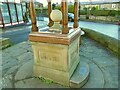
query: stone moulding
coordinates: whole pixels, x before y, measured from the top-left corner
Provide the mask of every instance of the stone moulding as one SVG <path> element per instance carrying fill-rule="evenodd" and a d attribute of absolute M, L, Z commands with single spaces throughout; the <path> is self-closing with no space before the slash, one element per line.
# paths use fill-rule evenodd
<path fill-rule="evenodd" d="M 81 31 L 80 28 L 75 28 L 77 29 L 70 29 L 72 30 L 68 33 L 70 34 L 61 34 L 55 33 L 41 32 L 33 32 L 29 34 L 29 40 L 35 42 L 51 43 L 58 44 L 68 45 L 72 43 L 71 42 L 75 40 L 78 36 L 80 36 Z M 46 29 L 48 29 L 47 27 Z"/>

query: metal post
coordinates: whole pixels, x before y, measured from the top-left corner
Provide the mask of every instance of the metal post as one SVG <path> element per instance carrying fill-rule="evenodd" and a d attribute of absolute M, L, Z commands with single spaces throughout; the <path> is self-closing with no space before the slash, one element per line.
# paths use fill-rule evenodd
<path fill-rule="evenodd" d="M 18 15 L 16 3 L 14 2 L 16 14 L 18 25 L 19 23 Z"/>
<path fill-rule="evenodd" d="M 3 27 L 4 28 L 5 27 L 3 18 L 2 13 L 1 7 L 0 9 L 1 19 Z"/>
<path fill-rule="evenodd" d="M 8 1 L 9 0 L 5 0 L 7 1 L 8 12 L 10 17 L 10 22 L 12 26 L 12 18 L 10 12 L 10 7 Z"/>
<path fill-rule="evenodd" d="M 22 18 L 24 16 L 23 13 L 23 7 L 21 2 L 21 4 L 22 14 Z M 23 21 L 24 23 L 24 20 Z"/>

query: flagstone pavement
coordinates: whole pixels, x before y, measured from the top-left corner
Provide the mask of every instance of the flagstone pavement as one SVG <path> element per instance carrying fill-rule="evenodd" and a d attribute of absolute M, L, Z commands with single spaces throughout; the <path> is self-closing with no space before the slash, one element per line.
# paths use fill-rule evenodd
<path fill-rule="evenodd" d="M 29 41 L 26 41 L 12 46 L 6 49 L 4 49 L 1 53 L 0 51 L 0 55 L 2 55 L 2 62 L 0 62 L 2 65 L 2 76 L 0 79 L 0 86 L 4 88 L 68 88 L 55 83 L 48 83 L 44 82 L 38 78 L 34 77 L 32 73 L 32 67 L 34 59 L 31 45 Z M 118 61 L 119 61 L 117 57 L 111 51 L 100 45 L 100 44 L 93 40 L 87 37 L 83 37 L 82 45 L 80 47 L 80 62 L 84 61 L 85 62 L 89 64 L 90 70 L 90 76 L 88 82 L 81 88 L 118 88 L 119 84 L 118 86 Z"/>

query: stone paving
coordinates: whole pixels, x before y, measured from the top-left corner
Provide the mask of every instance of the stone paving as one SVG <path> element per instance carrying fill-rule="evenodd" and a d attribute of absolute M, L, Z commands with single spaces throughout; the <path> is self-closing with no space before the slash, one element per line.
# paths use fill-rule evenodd
<path fill-rule="evenodd" d="M 33 76 L 32 71 L 33 58 L 33 54 L 31 46 L 29 41 L 27 41 L 10 47 L 2 51 L 2 78 L 0 78 L 0 81 L 2 81 L 2 87 L 5 88 L 68 88 L 55 83 L 50 83 L 40 79 Z M 102 46 L 98 43 L 93 40 L 88 38 L 89 37 L 83 37 L 82 45 L 80 47 L 80 61 L 83 62 L 83 61 L 88 63 L 90 68 L 90 77 L 88 81 L 82 88 L 118 88 L 118 59 L 114 54 L 113 56 L 112 52 Z"/>

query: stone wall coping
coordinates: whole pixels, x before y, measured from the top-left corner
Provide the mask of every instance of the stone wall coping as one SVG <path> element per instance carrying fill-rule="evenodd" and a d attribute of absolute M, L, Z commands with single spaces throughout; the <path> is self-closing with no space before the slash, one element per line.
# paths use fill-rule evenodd
<path fill-rule="evenodd" d="M 48 28 L 46 28 L 47 30 L 43 32 L 44 31 L 40 32 L 31 32 L 29 35 L 29 40 L 35 42 L 51 43 L 58 44 L 68 45 L 78 37 L 80 36 L 81 32 L 80 28 L 74 28 L 70 29 L 68 34 L 64 34 L 54 33 L 47 32 Z"/>

